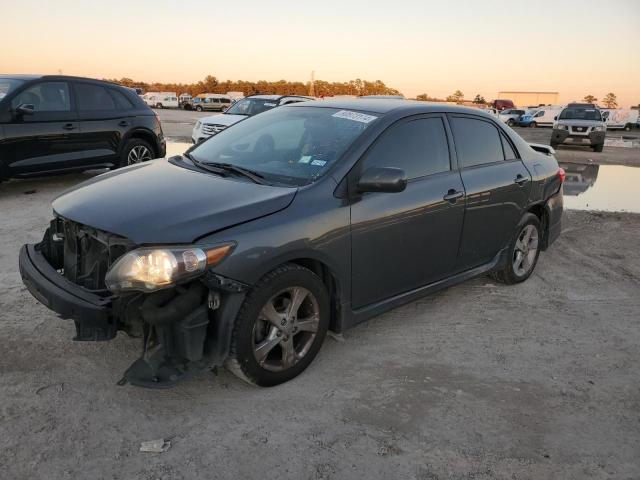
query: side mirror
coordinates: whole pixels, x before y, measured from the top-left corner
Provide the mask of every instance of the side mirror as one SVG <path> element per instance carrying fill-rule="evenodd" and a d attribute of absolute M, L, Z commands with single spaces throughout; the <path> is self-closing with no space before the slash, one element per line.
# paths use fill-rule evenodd
<path fill-rule="evenodd" d="M 407 181 L 405 172 L 401 169 L 389 167 L 371 167 L 364 172 L 359 179 L 357 185 L 358 191 L 362 193 L 367 192 L 379 192 L 394 193 L 403 191 L 406 187 Z"/>
<path fill-rule="evenodd" d="M 20 116 L 25 115 L 33 115 L 35 111 L 35 108 L 33 104 L 28 104 L 24 103 L 26 104 L 21 104 L 15 109 L 15 113 Z"/>
<path fill-rule="evenodd" d="M 557 120 L 558 118 L 558 116 L 554 116 L 554 120 Z"/>

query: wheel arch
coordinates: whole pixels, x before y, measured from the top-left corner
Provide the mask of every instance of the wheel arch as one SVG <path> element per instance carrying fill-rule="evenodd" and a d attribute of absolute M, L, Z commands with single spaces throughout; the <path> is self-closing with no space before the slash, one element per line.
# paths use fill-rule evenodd
<path fill-rule="evenodd" d="M 137 128 L 125 134 L 127 135 L 123 139 L 120 153 L 122 154 L 125 145 L 129 140 L 134 139 L 140 139 L 148 142 L 153 149 L 154 157 L 155 159 L 159 155 L 160 149 L 156 135 L 150 130 L 143 128 Z"/>
<path fill-rule="evenodd" d="M 541 250 L 545 250 L 548 246 L 549 230 L 549 220 L 550 214 L 549 209 L 546 203 L 538 203 L 529 207 L 526 213 L 531 213 L 535 215 L 539 220 L 541 225 L 542 231 L 542 243 Z"/>

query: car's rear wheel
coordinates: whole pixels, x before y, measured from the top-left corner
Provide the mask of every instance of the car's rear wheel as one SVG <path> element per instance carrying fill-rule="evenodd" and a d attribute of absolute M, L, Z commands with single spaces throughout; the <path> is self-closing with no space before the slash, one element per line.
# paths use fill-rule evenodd
<path fill-rule="evenodd" d="M 515 121 L 511 118 L 507 120 L 507 124 L 509 127 L 513 127 L 515 125 Z"/>
<path fill-rule="evenodd" d="M 594 152 L 602 152 L 603 150 L 604 144 L 597 144 L 599 145 L 595 145 L 592 147 Z"/>
<path fill-rule="evenodd" d="M 135 138 L 128 141 L 125 146 L 122 153 L 120 166 L 122 167 L 139 163 L 151 160 L 155 157 L 153 149 L 149 143 L 141 139 Z"/>
<path fill-rule="evenodd" d="M 197 106 L 195 109 L 196 111 L 200 112 L 204 111 L 203 110 L 201 106 Z"/>
<path fill-rule="evenodd" d="M 535 128 L 537 127 L 537 123 L 534 121 L 530 123 L 529 126 L 531 128 Z"/>
<path fill-rule="evenodd" d="M 532 273 L 537 263 L 540 251 L 542 236 L 542 231 L 540 222 L 537 216 L 528 212 L 523 218 L 518 227 L 517 232 L 509 247 L 508 256 L 508 261 L 504 268 L 493 273 L 493 277 L 499 281 L 508 284 L 513 284 L 525 281 Z"/>
<path fill-rule="evenodd" d="M 156 108 L 161 109 L 163 108 L 163 104 L 161 103 L 157 103 L 156 106 Z"/>
<path fill-rule="evenodd" d="M 329 308 L 330 303 L 326 289 L 320 278 L 308 269 L 294 264 L 285 264 L 263 277 L 248 295 L 236 319 L 233 332 L 229 358 L 226 363 L 227 368 L 243 380 L 259 386 L 272 386 L 288 381 L 302 372 L 311 362 L 318 352 L 326 335 L 330 315 Z"/>
<path fill-rule="evenodd" d="M 557 149 L 557 148 L 559 144 L 556 142 L 552 142 L 554 141 L 550 142 L 550 146 L 555 149 Z"/>

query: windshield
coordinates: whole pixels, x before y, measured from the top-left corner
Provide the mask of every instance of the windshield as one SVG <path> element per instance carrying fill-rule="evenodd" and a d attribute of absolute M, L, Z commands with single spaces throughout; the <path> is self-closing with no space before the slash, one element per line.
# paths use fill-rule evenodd
<path fill-rule="evenodd" d="M 234 114 L 252 116 L 273 108 L 277 106 L 277 100 L 260 98 L 246 98 L 238 101 L 229 108 L 225 113 L 230 114 Z"/>
<path fill-rule="evenodd" d="M 575 107 L 571 108 L 567 108 L 562 111 L 559 118 L 563 120 L 586 120 L 601 121 L 602 119 L 601 115 L 599 110 L 592 108 L 588 108 Z"/>
<path fill-rule="evenodd" d="M 0 101 L 11 92 L 24 83 L 24 80 L 15 79 L 7 78 L 0 78 Z"/>
<path fill-rule="evenodd" d="M 351 111 L 326 108 L 302 107 L 281 107 L 236 124 L 210 138 L 189 152 L 195 161 L 210 164 L 225 163 L 251 170 L 260 174 L 269 182 L 295 186 L 300 186 L 313 182 L 327 171 L 353 142 L 377 117 L 372 115 Z"/>

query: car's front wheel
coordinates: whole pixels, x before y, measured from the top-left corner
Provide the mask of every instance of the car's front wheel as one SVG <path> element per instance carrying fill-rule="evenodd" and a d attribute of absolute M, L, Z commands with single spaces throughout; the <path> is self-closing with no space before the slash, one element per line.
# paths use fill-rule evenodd
<path fill-rule="evenodd" d="M 502 269 L 494 272 L 493 277 L 499 281 L 508 284 L 513 284 L 525 281 L 532 273 L 536 265 L 539 256 L 542 237 L 542 231 L 540 221 L 534 214 L 527 213 L 523 218 L 519 225 L 515 236 L 509 246 L 507 265 Z"/>
<path fill-rule="evenodd" d="M 530 123 L 529 126 L 531 128 L 537 128 L 537 123 L 534 121 Z"/>
<path fill-rule="evenodd" d="M 604 144 L 597 144 L 599 145 L 595 145 L 592 147 L 594 152 L 602 152 L 604 147 Z"/>
<path fill-rule="evenodd" d="M 233 331 L 229 358 L 226 363 L 227 368 L 242 379 L 250 383 L 261 386 L 272 386 L 288 381 L 302 372 L 311 362 L 318 352 L 326 335 L 330 318 L 328 294 L 322 280 L 310 270 L 295 264 L 285 264 L 263 277 L 248 295 L 236 319 Z"/>
<path fill-rule="evenodd" d="M 515 125 L 515 121 L 511 118 L 507 120 L 507 124 L 509 127 L 513 127 Z"/>
<path fill-rule="evenodd" d="M 201 106 L 197 106 L 195 109 L 196 111 L 200 112 L 204 111 L 203 110 Z"/>
<path fill-rule="evenodd" d="M 155 157 L 154 152 L 150 144 L 144 140 L 136 138 L 129 140 L 124 147 L 122 152 L 120 166 L 122 167 L 139 163 L 151 160 Z"/>

